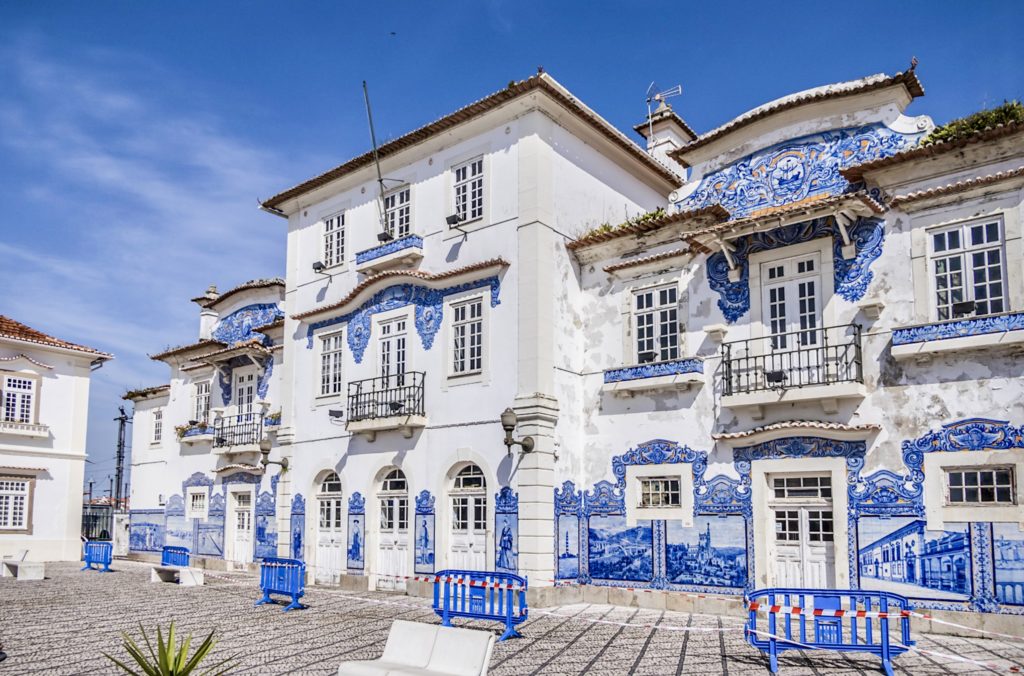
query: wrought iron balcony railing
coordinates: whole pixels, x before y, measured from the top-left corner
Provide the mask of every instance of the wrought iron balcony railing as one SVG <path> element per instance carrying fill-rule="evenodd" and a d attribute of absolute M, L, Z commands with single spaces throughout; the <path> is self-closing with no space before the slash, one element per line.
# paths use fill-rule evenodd
<path fill-rule="evenodd" d="M 213 446 L 216 448 L 259 444 L 262 438 L 263 419 L 257 412 L 239 415 L 223 417 L 215 421 Z"/>
<path fill-rule="evenodd" d="M 425 372 L 406 372 L 405 373 L 350 382 L 348 386 L 348 421 L 353 422 L 399 416 L 425 416 L 424 397 L 424 386 Z"/>
<path fill-rule="evenodd" d="M 771 390 L 784 390 L 801 387 L 863 381 L 861 329 L 858 324 L 802 330 L 723 344 L 724 396 Z"/>

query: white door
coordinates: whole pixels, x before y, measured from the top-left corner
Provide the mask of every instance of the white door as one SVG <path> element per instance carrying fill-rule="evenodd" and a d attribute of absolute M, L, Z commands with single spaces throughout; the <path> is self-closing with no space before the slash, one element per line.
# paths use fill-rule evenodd
<path fill-rule="evenodd" d="M 249 563 L 253 561 L 253 516 L 252 493 L 248 492 L 232 492 L 232 498 L 233 508 L 232 521 L 234 529 L 232 547 L 232 560 L 237 563 Z"/>
<path fill-rule="evenodd" d="M 408 573 L 409 545 L 409 505 L 406 480 L 401 470 L 395 469 L 385 477 L 379 496 L 380 520 L 378 538 L 377 569 L 378 576 L 376 586 L 380 590 L 405 590 Z"/>
<path fill-rule="evenodd" d="M 237 374 L 235 379 L 234 400 L 234 404 L 236 413 L 239 417 L 237 422 L 248 422 L 252 420 L 253 412 L 253 405 L 255 400 L 256 382 L 256 374 L 251 371 Z"/>
<path fill-rule="evenodd" d="M 400 387 L 405 386 L 405 375 L 407 368 L 407 321 L 405 317 L 380 323 L 380 343 L 379 347 L 380 363 L 380 372 L 385 388 Z"/>
<path fill-rule="evenodd" d="M 773 541 L 768 549 L 772 553 L 770 586 L 805 588 L 835 588 L 835 574 L 834 517 L 832 509 L 831 480 L 829 476 L 807 475 L 775 475 L 770 478 L 772 495 L 770 505 L 774 524 Z"/>
<path fill-rule="evenodd" d="M 822 383 L 820 366 L 823 360 L 820 349 L 823 339 L 821 328 L 821 288 L 819 255 L 815 253 L 807 256 L 762 264 L 762 286 L 763 290 L 762 313 L 767 344 L 764 350 L 763 369 L 767 387 L 784 386 L 794 387 Z"/>
<path fill-rule="evenodd" d="M 450 497 L 451 507 L 451 522 L 449 567 L 462 570 L 487 571 L 487 543 L 488 539 L 486 483 L 482 471 L 475 465 L 470 465 L 459 472 L 455 479 Z"/>
<path fill-rule="evenodd" d="M 318 506 L 318 525 L 316 541 L 315 571 L 314 578 L 318 584 L 339 584 L 341 574 L 346 570 L 346 541 L 344 536 L 345 512 L 340 479 L 336 473 L 331 473 L 322 482 L 317 496 Z"/>

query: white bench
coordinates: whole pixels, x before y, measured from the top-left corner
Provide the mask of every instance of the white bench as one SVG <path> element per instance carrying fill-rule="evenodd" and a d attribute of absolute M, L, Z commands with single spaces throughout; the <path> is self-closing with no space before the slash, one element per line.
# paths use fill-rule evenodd
<path fill-rule="evenodd" d="M 13 556 L 0 559 L 0 577 L 14 577 L 18 580 L 43 580 L 45 577 L 45 566 L 44 562 L 25 561 L 28 553 L 27 550 L 20 550 Z"/>
<path fill-rule="evenodd" d="M 188 567 L 156 565 L 152 567 L 151 576 L 151 582 L 176 582 L 181 586 L 204 586 L 204 572 L 200 569 Z"/>
<path fill-rule="evenodd" d="M 382 657 L 376 660 L 346 662 L 341 664 L 337 676 L 396 676 L 400 675 L 419 676 L 486 676 L 495 640 L 494 635 L 489 632 L 399 620 L 395 620 L 391 627 Z"/>

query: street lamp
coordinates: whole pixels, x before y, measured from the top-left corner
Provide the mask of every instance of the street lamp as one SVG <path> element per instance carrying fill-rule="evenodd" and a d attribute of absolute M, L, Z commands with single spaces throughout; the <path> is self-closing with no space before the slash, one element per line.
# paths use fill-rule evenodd
<path fill-rule="evenodd" d="M 535 443 L 533 438 L 529 436 L 524 437 L 520 440 L 514 440 L 512 434 L 516 427 L 518 422 L 517 414 L 510 408 L 506 408 L 502 413 L 500 417 L 501 424 L 505 433 L 504 442 L 510 455 L 512 445 L 520 445 L 524 453 L 530 452 L 534 449 Z"/>
<path fill-rule="evenodd" d="M 279 461 L 271 461 L 269 458 L 271 447 L 271 443 L 269 439 L 265 438 L 259 442 L 259 448 L 261 456 L 260 461 L 265 470 L 269 465 L 274 464 L 279 465 L 283 471 L 288 470 L 289 462 L 288 458 L 283 458 Z"/>

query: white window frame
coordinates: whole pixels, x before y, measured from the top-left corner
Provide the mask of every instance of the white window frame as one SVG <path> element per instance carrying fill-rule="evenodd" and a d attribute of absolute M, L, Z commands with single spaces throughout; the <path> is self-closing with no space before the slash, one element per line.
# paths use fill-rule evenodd
<path fill-rule="evenodd" d="M 692 468 L 687 465 L 681 466 L 675 465 L 654 464 L 650 465 L 631 465 L 626 467 L 625 486 L 625 501 L 627 525 L 631 527 L 636 526 L 638 521 L 651 519 L 662 520 L 678 520 L 683 527 L 691 528 L 694 524 L 694 485 Z M 643 506 L 643 485 L 645 480 L 678 480 L 678 505 Z"/>
<path fill-rule="evenodd" d="M 208 423 L 210 418 L 212 387 L 212 379 L 195 381 L 194 386 L 192 407 L 193 419 L 201 423 Z"/>
<path fill-rule="evenodd" d="M 949 506 L 971 508 L 1002 507 L 1013 506 L 1017 504 L 1016 478 L 1015 466 L 1011 465 L 992 464 L 994 465 L 943 467 L 945 494 L 945 504 Z M 962 500 L 953 500 L 953 492 L 956 488 L 960 488 L 963 492 L 972 487 L 965 484 L 967 473 L 995 473 L 1004 471 L 1009 473 L 1009 482 L 1007 486 L 1003 486 L 995 482 L 997 477 L 993 476 L 993 490 L 1003 487 L 1008 488 L 1009 499 L 1005 501 L 994 499 L 990 501 L 984 501 L 980 499 L 975 501 L 968 501 L 965 494 Z M 959 487 L 953 486 L 951 474 L 965 475 Z M 979 477 L 978 485 L 979 495 L 981 488 L 981 482 Z"/>
<path fill-rule="evenodd" d="M 488 355 L 488 304 L 483 294 L 477 294 L 451 301 L 446 313 L 450 318 L 448 338 L 448 351 L 447 355 L 448 375 L 450 379 L 478 378 L 482 376 L 486 368 Z M 472 325 L 479 323 L 480 351 L 478 368 L 473 368 L 471 364 L 470 347 L 468 341 L 472 334 Z M 461 338 L 466 341 L 461 349 L 463 353 L 462 362 L 464 366 L 461 370 L 457 367 L 458 349 L 455 344 L 460 340 L 460 332 L 463 328 L 468 332 Z M 480 313 L 478 318 L 469 317 L 470 308 L 475 305 L 479 307 Z M 465 308 L 467 317 L 458 320 L 458 313 Z"/>
<path fill-rule="evenodd" d="M 344 359 L 346 346 L 344 331 L 323 332 L 316 335 L 317 344 L 316 377 L 314 381 L 316 385 L 316 398 L 324 400 L 334 400 L 344 395 L 345 383 L 345 368 Z M 337 392 L 324 386 L 332 384 L 333 378 L 325 383 L 325 359 L 330 354 L 336 359 L 331 363 L 333 376 L 333 368 L 337 369 L 338 382 L 336 383 L 338 387 Z M 337 343 L 329 353 L 325 351 L 325 344 L 328 340 Z"/>
<path fill-rule="evenodd" d="M 0 475 L 0 533 L 11 533 L 32 534 L 32 509 L 35 478 L 27 476 L 13 475 Z M 13 521 L 14 508 L 20 497 L 21 504 L 21 519 L 18 523 Z M 21 484 L 20 488 L 14 485 Z"/>
<path fill-rule="evenodd" d="M 485 155 L 481 154 L 464 161 L 451 165 L 451 172 L 452 187 L 451 191 L 452 207 L 452 214 L 457 214 L 464 217 L 460 220 L 459 225 L 480 221 L 485 218 L 487 211 L 487 165 Z M 477 177 L 479 177 L 480 205 L 478 214 L 473 212 L 472 207 L 473 193 L 474 189 L 472 185 Z M 467 193 L 464 201 L 466 207 L 464 211 L 460 209 L 460 190 L 463 186 L 467 186 Z M 459 171 L 466 169 L 466 178 L 459 179 Z M 472 174 L 475 165 L 479 165 L 479 174 Z"/>
<path fill-rule="evenodd" d="M 208 517 L 210 497 L 208 488 L 204 486 L 202 487 L 188 487 L 185 502 L 186 518 L 206 521 Z M 201 500 L 196 499 L 201 497 Z"/>
<path fill-rule="evenodd" d="M 926 528 L 933 531 L 944 530 L 946 523 L 975 522 L 1010 523 L 1024 523 L 1024 502 L 1018 494 L 1017 480 L 1024 475 L 1024 449 L 1007 449 L 1003 450 L 981 450 L 966 452 L 925 453 L 923 465 L 924 482 L 923 486 L 924 500 L 926 507 Z M 1013 467 L 1015 504 L 997 503 L 970 504 L 960 503 L 949 503 L 947 499 L 947 471 L 978 468 Z"/>
<path fill-rule="evenodd" d="M 945 321 L 1002 314 L 1010 310 L 1010 291 L 1008 285 L 1008 269 L 1005 222 L 1001 213 L 988 217 L 965 220 L 926 229 L 926 272 L 928 283 L 928 308 L 929 318 L 933 321 Z M 948 316 L 943 317 L 938 301 L 938 279 L 936 271 L 937 260 L 960 258 L 962 266 L 960 272 L 963 283 L 963 297 L 961 302 L 989 302 L 988 298 L 978 301 L 974 282 L 974 268 L 970 266 L 973 253 L 997 251 L 999 255 L 1001 298 L 1002 307 L 998 311 L 974 314 L 973 312 L 960 317 L 954 317 L 952 311 L 952 298 L 948 306 Z M 997 239 L 996 243 L 969 244 L 972 236 L 972 227 L 984 227 L 994 223 L 997 228 Z M 945 234 L 954 231 L 959 232 L 960 247 L 953 249 L 936 250 L 936 235 Z"/>
<path fill-rule="evenodd" d="M 151 434 L 150 443 L 153 445 L 158 445 L 162 443 L 163 435 L 163 407 L 157 407 L 152 410 L 151 417 Z"/>
<path fill-rule="evenodd" d="M 347 243 L 346 218 L 346 210 L 341 210 L 327 215 L 322 218 L 320 249 L 323 265 L 327 268 L 336 268 L 344 265 L 346 261 Z"/>
<path fill-rule="evenodd" d="M 0 381 L 0 421 L 24 424 L 38 424 L 40 379 L 36 375 L 28 373 L 4 372 Z M 15 402 L 14 407 L 15 414 L 8 417 L 7 408 L 8 396 L 13 397 Z M 10 381 L 27 382 L 32 386 L 28 389 L 12 386 Z M 20 414 L 26 407 L 25 401 L 27 398 L 28 420 L 23 420 Z"/>
<path fill-rule="evenodd" d="M 413 234 L 413 221 L 412 194 L 411 185 L 405 184 L 385 193 L 383 200 L 385 215 L 385 229 L 393 238 L 398 239 Z M 400 201 L 403 192 L 406 196 L 405 201 Z M 402 216 L 404 210 L 404 229 Z"/>
<path fill-rule="evenodd" d="M 639 509 L 670 508 L 677 508 L 681 506 L 682 481 L 680 475 L 662 475 L 658 476 L 647 476 L 639 478 L 638 505 Z"/>
<path fill-rule="evenodd" d="M 643 363 L 652 364 L 678 360 L 684 358 L 684 330 L 681 319 L 682 313 L 680 302 L 681 295 L 678 282 L 673 281 L 669 283 L 649 285 L 631 289 L 629 294 L 630 352 L 633 364 L 640 364 L 641 352 L 639 342 L 640 327 L 639 322 L 640 316 L 652 315 L 655 319 L 653 341 L 655 345 L 653 360 Z M 660 318 L 660 313 L 671 309 L 675 310 L 676 356 L 663 359 L 661 349 L 657 347 L 661 337 L 664 323 Z M 651 294 L 654 302 L 652 306 L 639 311 L 637 305 L 639 296 Z M 661 292 L 675 290 L 675 303 L 659 303 Z"/>

